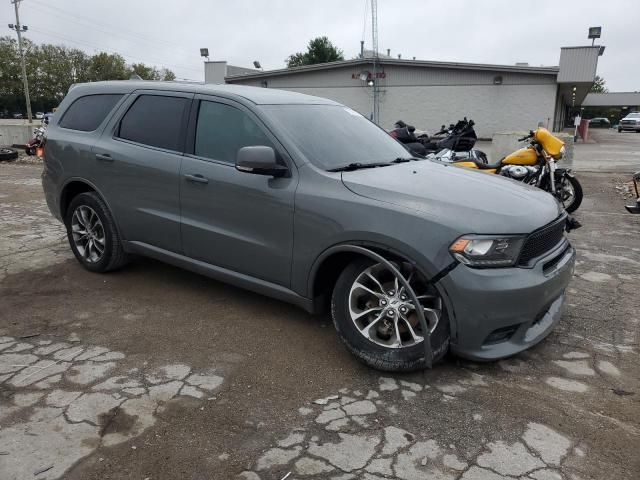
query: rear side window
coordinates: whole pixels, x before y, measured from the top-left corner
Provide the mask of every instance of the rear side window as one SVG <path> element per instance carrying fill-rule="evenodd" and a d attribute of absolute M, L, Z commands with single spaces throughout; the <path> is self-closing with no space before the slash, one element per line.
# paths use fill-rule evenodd
<path fill-rule="evenodd" d="M 185 110 L 189 102 L 187 98 L 150 95 L 141 95 L 129 109 L 122 119 L 120 125 L 118 137 L 145 145 L 176 151 L 182 151 L 181 142 Z"/>
<path fill-rule="evenodd" d="M 96 130 L 123 95 L 119 94 L 99 94 L 81 97 L 74 101 L 71 106 L 67 109 L 58 125 L 63 128 L 87 132 Z"/>
<path fill-rule="evenodd" d="M 244 112 L 236 108 L 224 104 L 207 101 L 201 101 L 199 109 L 194 150 L 194 154 L 198 156 L 222 161 L 234 164 L 236 159 L 237 151 L 241 148 L 247 146 L 269 146 L 273 148 L 273 144 L 255 121 Z"/>

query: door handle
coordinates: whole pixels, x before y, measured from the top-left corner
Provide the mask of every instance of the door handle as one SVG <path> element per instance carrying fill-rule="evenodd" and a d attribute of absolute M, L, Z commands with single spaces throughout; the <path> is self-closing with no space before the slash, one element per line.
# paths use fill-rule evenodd
<path fill-rule="evenodd" d="M 203 176 L 199 174 L 186 174 L 185 173 L 184 178 L 188 181 L 196 183 L 201 183 L 206 184 L 210 181 L 209 180 Z"/>
<path fill-rule="evenodd" d="M 96 154 L 95 157 L 97 160 L 102 161 L 109 162 L 113 162 L 113 158 L 108 154 Z"/>

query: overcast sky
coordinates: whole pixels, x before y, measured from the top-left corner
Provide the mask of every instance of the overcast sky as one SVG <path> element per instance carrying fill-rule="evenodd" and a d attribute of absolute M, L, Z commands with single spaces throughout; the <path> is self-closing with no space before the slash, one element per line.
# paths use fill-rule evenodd
<path fill-rule="evenodd" d="M 130 62 L 142 62 L 170 68 L 180 78 L 203 80 L 203 68 L 198 48 L 208 46 L 212 60 L 225 60 L 234 65 L 251 67 L 254 60 L 259 60 L 265 69 L 282 68 L 288 55 L 305 49 L 308 40 L 324 34 L 344 52 L 346 59 L 357 55 L 364 30 L 366 46 L 371 49 L 371 21 L 369 8 L 365 19 L 365 0 L 226 0 L 177 0 L 172 2 L 153 0 L 111 0 L 104 2 L 69 0 L 23 0 L 20 8 L 21 22 L 29 27 L 28 37 L 39 43 L 56 43 L 80 48 L 90 53 L 105 50 L 122 54 Z M 389 47 L 394 56 L 401 52 L 403 58 L 481 63 L 510 64 L 527 61 L 532 65 L 558 65 L 560 47 L 591 44 L 586 38 L 588 26 L 603 26 L 603 35 L 599 43 L 608 47 L 598 66 L 598 74 L 604 77 L 611 91 L 640 91 L 640 66 L 638 50 L 640 27 L 640 0 L 527 1 L 501 0 L 459 0 L 455 2 L 422 0 L 378 0 L 379 50 L 384 53 Z M 14 22 L 14 12 L 9 0 L 0 0 L 0 19 L 4 25 Z M 12 33 L 5 27 L 4 35 Z"/>

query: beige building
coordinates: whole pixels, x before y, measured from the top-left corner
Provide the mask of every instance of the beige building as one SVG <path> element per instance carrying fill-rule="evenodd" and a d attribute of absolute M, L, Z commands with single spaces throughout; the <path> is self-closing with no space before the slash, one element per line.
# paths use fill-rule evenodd
<path fill-rule="evenodd" d="M 346 105 L 371 118 L 373 109 L 373 80 L 378 81 L 380 126 L 389 128 L 399 119 L 428 131 L 435 131 L 443 124 L 448 124 L 464 117 L 474 119 L 479 137 L 490 137 L 497 132 L 532 129 L 540 124 L 553 129 L 561 128 L 566 122 L 572 109 L 579 106 L 589 90 L 595 77 L 598 58 L 603 49 L 598 46 L 562 48 L 558 66 L 536 67 L 525 64 L 509 65 L 496 65 L 397 59 L 380 56 L 375 73 L 371 57 L 299 67 L 266 71 L 229 66 L 224 62 L 205 62 L 205 83 L 228 83 L 288 90 L 332 99 Z"/>

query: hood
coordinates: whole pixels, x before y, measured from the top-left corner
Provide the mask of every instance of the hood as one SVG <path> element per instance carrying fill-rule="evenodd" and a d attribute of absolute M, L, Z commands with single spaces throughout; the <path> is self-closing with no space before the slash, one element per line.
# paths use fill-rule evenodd
<path fill-rule="evenodd" d="M 493 234 L 526 234 L 556 219 L 562 212 L 562 207 L 551 195 L 539 189 L 496 175 L 425 160 L 384 167 L 343 172 L 342 177 L 343 184 L 355 194 L 420 212 L 429 217 L 462 233 Z"/>

